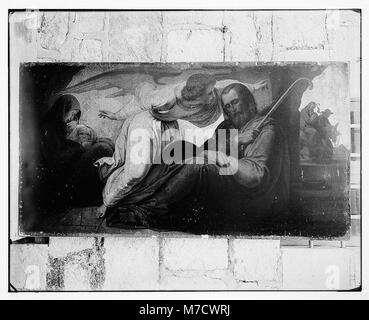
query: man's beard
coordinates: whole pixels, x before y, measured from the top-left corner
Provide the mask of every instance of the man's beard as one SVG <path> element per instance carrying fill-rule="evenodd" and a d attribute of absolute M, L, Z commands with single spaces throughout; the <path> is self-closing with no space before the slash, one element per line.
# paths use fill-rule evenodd
<path fill-rule="evenodd" d="M 229 120 L 233 125 L 235 128 L 239 129 L 248 122 L 251 118 L 249 114 L 241 111 L 237 111 L 237 112 L 227 114 L 227 116 Z"/>

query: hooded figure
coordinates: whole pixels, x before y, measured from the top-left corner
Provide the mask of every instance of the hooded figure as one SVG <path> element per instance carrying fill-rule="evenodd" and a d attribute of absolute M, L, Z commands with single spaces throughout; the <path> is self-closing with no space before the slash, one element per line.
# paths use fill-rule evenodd
<path fill-rule="evenodd" d="M 332 141 L 335 142 L 337 135 L 337 126 L 338 125 L 334 126 L 330 123 L 329 118 L 333 113 L 330 109 L 326 109 L 312 122 L 312 126 L 316 129 L 317 133 L 313 137 L 311 145 L 310 153 L 314 161 L 323 162 L 330 161 L 333 156 L 333 149 L 334 149 Z"/>
<path fill-rule="evenodd" d="M 78 123 L 81 115 L 80 105 L 77 99 L 71 95 L 63 95 L 56 100 L 52 107 L 48 111 L 43 119 L 41 147 L 44 165 L 51 170 L 51 172 L 58 174 L 65 172 L 69 168 L 71 163 L 78 159 L 83 154 L 84 150 L 82 146 L 76 142 L 67 139 L 67 136 L 74 130 Z"/>
<path fill-rule="evenodd" d="M 77 99 L 71 95 L 62 95 L 55 102 L 49 111 L 48 110 L 43 120 L 41 130 L 41 147 L 42 163 L 41 165 L 43 173 L 41 184 L 44 190 L 41 194 L 45 194 L 44 204 L 48 203 L 52 207 L 68 206 L 74 204 L 87 205 L 96 201 L 100 198 L 102 185 L 101 185 L 97 171 L 93 164 L 99 158 L 113 154 L 113 148 L 112 143 L 106 140 L 100 143 L 96 143 L 87 150 L 82 144 L 69 138 L 71 134 L 80 127 L 79 122 L 81 115 L 80 105 Z"/>

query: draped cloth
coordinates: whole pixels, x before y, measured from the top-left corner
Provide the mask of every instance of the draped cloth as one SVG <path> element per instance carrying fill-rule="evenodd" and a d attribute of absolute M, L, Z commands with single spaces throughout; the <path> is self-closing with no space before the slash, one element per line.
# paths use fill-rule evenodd
<path fill-rule="evenodd" d="M 120 134 L 117 139 L 115 145 L 115 151 L 112 157 L 105 157 L 100 159 L 95 162 L 95 166 L 99 168 L 100 179 L 105 182 L 105 186 L 103 190 L 103 198 L 104 204 L 108 207 L 114 206 L 118 202 L 123 199 L 131 192 L 132 188 L 142 180 L 148 173 L 153 163 L 161 162 L 162 151 L 169 142 L 175 140 L 186 140 L 197 145 L 201 145 L 213 135 L 218 125 L 223 120 L 222 116 L 206 127 L 202 128 L 198 128 L 187 121 L 177 120 L 179 121 L 162 122 L 154 118 L 151 113 L 146 111 L 129 118 L 124 122 Z"/>
<path fill-rule="evenodd" d="M 184 230 L 194 232 L 243 231 L 251 224 L 259 222 L 274 216 L 278 216 L 286 212 L 289 199 L 289 154 L 285 136 L 282 130 L 272 119 L 264 123 L 256 140 L 245 149 L 239 156 L 239 161 L 242 161 L 253 170 L 255 177 L 260 183 L 255 187 L 249 188 L 237 182 L 232 175 L 219 175 L 219 166 L 212 164 L 202 165 L 196 164 L 192 165 L 188 164 L 153 165 L 146 176 L 121 200 L 107 211 L 107 222 L 109 226 L 123 227 L 129 225 L 139 225 L 150 228 L 156 228 L 172 230 Z M 262 119 L 257 117 L 246 125 L 241 131 L 254 129 Z"/>
<path fill-rule="evenodd" d="M 174 101 L 170 101 L 166 104 L 160 107 L 153 108 L 151 112 L 154 118 L 161 121 L 175 121 L 179 119 L 187 121 L 200 128 L 206 127 L 213 123 L 217 121 L 222 114 L 220 99 L 220 94 L 216 87 L 213 91 L 213 99 L 211 103 L 205 105 L 200 102 L 192 101 L 187 101 L 182 98 L 177 87 L 176 92 L 176 97 Z M 166 113 L 160 113 L 160 111 L 166 111 Z"/>
<path fill-rule="evenodd" d="M 150 170 L 152 160 L 160 158 L 163 147 L 163 130 L 162 123 L 177 123 L 171 127 L 173 134 L 170 139 L 185 140 L 200 146 L 213 135 L 216 128 L 224 119 L 221 106 L 220 89 L 230 83 L 238 82 L 234 80 L 218 81 L 213 92 L 213 98 L 210 103 L 205 105 L 195 101 L 186 101 L 181 96 L 181 90 L 184 84 L 180 85 L 169 96 L 170 91 L 165 90 L 166 103 L 130 117 L 125 120 L 115 144 L 115 151 L 113 156 L 100 159 L 94 163 L 99 170 L 100 179 L 106 183 L 103 192 L 103 202 L 108 207 L 112 207 L 129 193 L 135 184 L 140 182 Z M 131 156 L 137 148 L 142 149 L 141 161 L 134 161 Z M 251 91 L 255 91 L 253 85 L 244 83 Z M 138 143 L 134 133 L 141 135 L 141 141 Z"/>

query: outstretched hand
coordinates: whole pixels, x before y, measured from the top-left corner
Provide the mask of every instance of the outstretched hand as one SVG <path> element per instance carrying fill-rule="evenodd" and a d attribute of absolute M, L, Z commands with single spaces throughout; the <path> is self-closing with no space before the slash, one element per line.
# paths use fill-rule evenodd
<path fill-rule="evenodd" d="M 111 120 L 118 120 L 118 119 L 115 113 L 108 111 L 103 110 L 99 110 L 99 112 L 98 116 L 103 119 L 107 118 Z"/>

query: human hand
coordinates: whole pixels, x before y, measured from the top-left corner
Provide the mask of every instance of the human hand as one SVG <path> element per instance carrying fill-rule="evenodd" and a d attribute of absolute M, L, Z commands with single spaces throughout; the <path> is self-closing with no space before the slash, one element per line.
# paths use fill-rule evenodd
<path fill-rule="evenodd" d="M 259 134 L 260 132 L 260 130 L 254 129 L 252 130 L 248 130 L 242 133 L 235 137 L 236 140 L 236 142 L 238 138 L 238 144 L 241 145 L 247 145 L 253 142 Z"/>
<path fill-rule="evenodd" d="M 103 119 L 107 118 L 111 120 L 118 120 L 118 119 L 115 113 L 108 111 L 103 110 L 99 110 L 99 112 L 98 116 Z"/>
<path fill-rule="evenodd" d="M 71 121 L 66 124 L 67 130 L 67 134 L 69 135 L 76 129 L 78 122 L 76 121 Z"/>
<path fill-rule="evenodd" d="M 222 152 L 218 151 L 216 151 L 208 150 L 203 153 L 204 158 L 208 161 L 209 164 L 215 164 L 221 167 L 225 167 L 229 165 L 229 160 L 226 154 Z"/>
<path fill-rule="evenodd" d="M 218 151 L 216 154 L 216 161 L 217 165 L 221 167 L 225 167 L 229 166 L 230 162 L 228 157 L 225 153 Z"/>
<path fill-rule="evenodd" d="M 103 203 L 101 206 L 97 208 L 97 215 L 96 213 L 97 218 L 101 219 L 104 218 L 107 210 L 107 208 Z"/>

